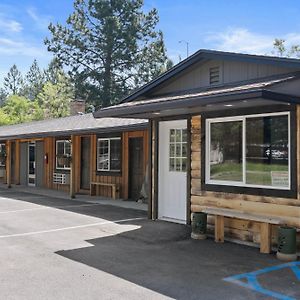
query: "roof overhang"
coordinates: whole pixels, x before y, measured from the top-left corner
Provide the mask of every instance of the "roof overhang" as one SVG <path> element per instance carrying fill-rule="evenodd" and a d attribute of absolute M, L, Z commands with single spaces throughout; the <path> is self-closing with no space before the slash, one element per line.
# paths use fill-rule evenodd
<path fill-rule="evenodd" d="M 17 134 L 4 136 L 0 136 L 0 141 L 10 140 L 23 139 L 25 140 L 30 139 L 39 139 L 49 137 L 67 137 L 73 135 L 83 135 L 98 134 L 102 134 L 118 132 L 123 132 L 139 130 L 145 130 L 149 124 L 146 123 L 139 123 L 135 124 L 120 126 L 102 128 L 89 128 L 78 130 L 59 130 L 44 132 L 29 133 L 21 134 Z"/>
<path fill-rule="evenodd" d="M 210 95 L 180 99 L 169 99 L 166 101 L 155 101 L 155 99 L 146 102 L 138 101 L 114 106 L 98 110 L 94 114 L 94 118 L 111 117 L 136 118 L 143 118 L 152 119 L 162 117 L 169 117 L 173 116 L 194 114 L 212 111 L 216 111 L 232 109 L 254 107 L 272 105 L 284 104 L 288 105 L 293 104 L 300 104 L 300 97 L 271 91 L 263 89 L 258 89 L 260 90 L 241 91 L 230 93 L 226 93 L 214 95 Z"/>

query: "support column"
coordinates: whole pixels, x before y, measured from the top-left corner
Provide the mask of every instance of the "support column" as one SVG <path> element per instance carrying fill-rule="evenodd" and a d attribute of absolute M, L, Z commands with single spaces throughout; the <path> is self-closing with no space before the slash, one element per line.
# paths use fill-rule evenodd
<path fill-rule="evenodd" d="M 75 198 L 75 186 L 76 182 L 75 169 L 75 154 L 74 156 L 76 149 L 76 140 L 74 135 L 71 135 L 71 154 L 70 171 L 70 196 L 71 198 Z"/>
<path fill-rule="evenodd" d="M 224 243 L 224 216 L 215 215 L 215 242 L 222 243 Z"/>
<path fill-rule="evenodd" d="M 152 149 L 151 147 L 152 165 L 151 167 L 152 171 L 152 219 L 154 220 L 158 218 L 158 157 L 159 153 L 158 149 L 159 129 L 159 123 L 157 120 L 153 120 L 152 123 Z"/>
<path fill-rule="evenodd" d="M 20 185 L 20 142 L 18 139 L 15 143 L 15 149 L 16 153 L 15 160 L 15 171 L 14 169 L 15 175 L 15 183 L 16 185 Z"/>
<path fill-rule="evenodd" d="M 11 141 L 7 141 L 6 144 L 6 179 L 7 187 L 10 188 L 11 188 Z"/>
<path fill-rule="evenodd" d="M 267 254 L 271 252 L 271 224 L 267 223 L 261 223 L 260 228 L 260 251 L 261 253 L 265 253 Z"/>

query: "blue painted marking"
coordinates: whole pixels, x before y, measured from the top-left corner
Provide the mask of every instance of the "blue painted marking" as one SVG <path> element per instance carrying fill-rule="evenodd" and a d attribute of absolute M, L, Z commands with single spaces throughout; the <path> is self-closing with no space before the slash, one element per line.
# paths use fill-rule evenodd
<path fill-rule="evenodd" d="M 259 282 L 257 276 L 267 273 L 282 269 L 289 268 L 295 275 L 298 280 L 300 280 L 300 262 L 291 262 L 275 266 L 269 267 L 259 270 L 247 273 L 237 275 L 225 278 L 222 280 L 229 282 L 234 283 L 238 285 L 255 291 L 274 298 L 281 300 L 296 300 L 296 299 L 280 293 L 263 288 Z M 241 279 L 247 280 L 247 282 L 241 281 Z"/>

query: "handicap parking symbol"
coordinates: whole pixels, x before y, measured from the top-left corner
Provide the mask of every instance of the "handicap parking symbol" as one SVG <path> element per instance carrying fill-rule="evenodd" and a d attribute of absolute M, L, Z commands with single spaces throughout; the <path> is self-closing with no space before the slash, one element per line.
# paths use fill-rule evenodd
<path fill-rule="evenodd" d="M 260 284 L 258 280 L 258 276 L 264 274 L 279 270 L 286 269 L 290 269 L 293 273 L 295 275 L 296 279 L 300 281 L 300 262 L 291 262 L 275 266 L 269 267 L 255 271 L 247 273 L 231 276 L 223 279 L 224 281 L 236 284 L 243 287 L 248 288 L 257 292 L 275 298 L 273 299 L 288 300 L 296 300 L 296 299 L 278 292 L 270 290 L 265 288 Z"/>

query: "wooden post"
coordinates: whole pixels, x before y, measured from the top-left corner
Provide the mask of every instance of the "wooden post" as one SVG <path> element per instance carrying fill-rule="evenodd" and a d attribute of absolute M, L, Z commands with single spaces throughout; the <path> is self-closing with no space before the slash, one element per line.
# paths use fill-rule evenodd
<path fill-rule="evenodd" d="M 76 182 L 75 169 L 75 164 L 76 166 L 75 160 L 76 142 L 75 136 L 73 135 L 71 135 L 71 154 L 70 171 L 70 196 L 71 198 L 75 198 L 75 186 Z"/>
<path fill-rule="evenodd" d="M 152 186 L 152 219 L 154 220 L 158 218 L 158 161 L 159 151 L 158 147 L 159 131 L 159 123 L 157 120 L 153 120 L 152 127 L 152 150 L 151 148 L 152 154 L 151 152 L 152 160 L 152 167 L 151 165 L 152 171 L 152 180 L 151 178 Z"/>
<path fill-rule="evenodd" d="M 147 166 L 148 170 L 147 169 L 148 175 L 148 219 L 152 219 L 152 122 L 153 121 L 149 120 L 148 129 L 148 162 Z"/>
<path fill-rule="evenodd" d="M 224 216 L 215 215 L 215 242 L 222 243 L 224 242 Z"/>
<path fill-rule="evenodd" d="M 11 141 L 7 141 L 6 146 L 6 177 L 7 187 L 10 188 L 11 188 Z"/>
<path fill-rule="evenodd" d="M 297 166 L 297 180 L 296 178 L 297 186 L 297 198 L 299 201 L 300 197 L 300 105 L 297 105 L 296 110 L 296 122 L 297 126 L 296 131 L 296 140 L 297 138 L 296 145 L 297 145 L 296 148 Z"/>
<path fill-rule="evenodd" d="M 16 153 L 15 158 L 15 183 L 16 185 L 20 185 L 20 142 L 18 139 L 15 143 L 15 149 Z"/>
<path fill-rule="evenodd" d="M 260 252 L 263 253 L 270 253 L 271 249 L 271 224 L 267 223 L 261 223 L 260 228 Z"/>

